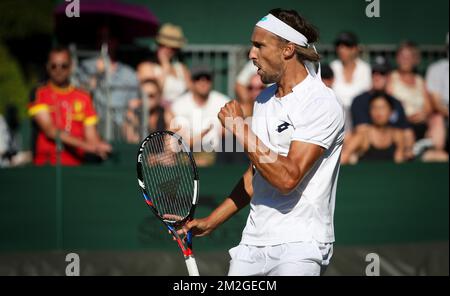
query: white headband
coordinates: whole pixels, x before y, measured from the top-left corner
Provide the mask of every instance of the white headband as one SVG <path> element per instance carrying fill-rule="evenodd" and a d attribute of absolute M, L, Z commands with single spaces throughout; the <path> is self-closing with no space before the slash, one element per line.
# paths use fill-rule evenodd
<path fill-rule="evenodd" d="M 306 37 L 302 34 L 284 22 L 277 18 L 271 14 L 269 14 L 263 18 L 255 25 L 262 28 L 276 35 L 296 44 L 304 47 L 308 47 L 308 41 Z"/>

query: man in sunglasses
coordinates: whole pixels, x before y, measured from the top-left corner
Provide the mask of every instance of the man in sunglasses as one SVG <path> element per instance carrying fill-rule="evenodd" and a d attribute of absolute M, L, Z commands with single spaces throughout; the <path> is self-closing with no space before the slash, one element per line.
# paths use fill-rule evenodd
<path fill-rule="evenodd" d="M 32 94 L 31 102 L 28 111 L 34 122 L 37 132 L 34 144 L 34 154 L 33 161 L 35 165 L 54 165 L 59 162 L 63 165 L 72 166 L 81 164 L 87 155 L 95 155 L 105 160 L 112 149 L 110 145 L 100 139 L 96 129 L 97 117 L 90 95 L 86 92 L 70 84 L 71 66 L 71 56 L 67 48 L 57 47 L 51 50 L 48 57 L 47 70 L 49 81 L 35 90 Z M 63 146 L 56 145 L 59 141 Z"/>

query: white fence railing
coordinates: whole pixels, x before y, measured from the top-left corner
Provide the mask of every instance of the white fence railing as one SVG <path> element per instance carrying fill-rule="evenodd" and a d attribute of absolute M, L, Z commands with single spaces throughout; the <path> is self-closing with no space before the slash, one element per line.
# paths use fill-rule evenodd
<path fill-rule="evenodd" d="M 192 67 L 200 65 L 206 65 L 210 67 L 214 74 L 214 89 L 222 92 L 231 97 L 235 97 L 234 88 L 236 78 L 240 70 L 248 60 L 249 46 L 235 45 L 193 45 L 186 46 L 183 50 L 184 61 L 188 67 Z M 122 132 L 122 128 L 113 120 L 127 111 L 123 108 L 113 107 L 98 100 L 94 97 L 95 104 L 101 116 L 99 126 L 99 130 L 103 137 L 110 141 L 123 141 Z M 385 57 L 394 65 L 397 45 L 387 44 L 374 44 L 361 46 L 361 55 L 364 60 L 369 61 L 373 60 L 376 56 L 381 55 Z M 422 55 L 422 62 L 418 69 L 420 73 L 424 74 L 427 67 L 430 63 L 447 55 L 447 50 L 445 46 L 435 45 L 423 45 L 419 47 Z M 322 63 L 328 63 L 336 58 L 334 45 L 318 44 L 317 49 L 322 58 Z M 100 56 L 100 52 L 96 51 L 77 50 L 73 44 L 70 48 L 74 59 L 75 67 L 81 59 L 96 56 Z M 112 89 L 104 89 L 103 92 L 110 93 Z"/>

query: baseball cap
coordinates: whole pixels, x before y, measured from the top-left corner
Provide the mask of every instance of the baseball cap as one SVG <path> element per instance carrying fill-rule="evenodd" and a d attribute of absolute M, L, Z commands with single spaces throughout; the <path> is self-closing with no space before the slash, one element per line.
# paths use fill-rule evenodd
<path fill-rule="evenodd" d="M 191 70 L 191 74 L 192 78 L 194 81 L 204 77 L 209 78 L 207 79 L 212 80 L 213 76 L 213 73 L 210 67 L 206 65 L 200 65 L 193 67 Z"/>
<path fill-rule="evenodd" d="M 349 31 L 345 32 L 341 32 L 338 36 L 335 41 L 335 46 L 341 45 L 342 44 L 350 47 L 357 46 L 359 42 L 357 36 L 352 32 L 347 32 Z"/>
<path fill-rule="evenodd" d="M 385 57 L 383 56 L 376 56 L 372 65 L 372 73 L 388 74 L 391 70 L 391 67 L 389 63 Z"/>

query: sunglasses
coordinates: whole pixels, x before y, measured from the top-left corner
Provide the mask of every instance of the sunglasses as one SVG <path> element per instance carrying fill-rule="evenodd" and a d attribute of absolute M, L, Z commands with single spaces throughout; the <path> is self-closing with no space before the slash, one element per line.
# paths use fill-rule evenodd
<path fill-rule="evenodd" d="M 252 85 L 248 86 L 248 90 L 252 91 L 253 90 L 261 90 L 265 89 L 265 86 L 250 86 Z"/>
<path fill-rule="evenodd" d="M 145 96 L 148 98 L 157 98 L 158 97 L 158 93 L 145 93 Z"/>
<path fill-rule="evenodd" d="M 204 74 L 200 74 L 202 75 L 194 75 L 192 78 L 193 81 L 197 81 L 204 80 L 211 82 L 212 81 L 212 77 L 210 75 Z"/>
<path fill-rule="evenodd" d="M 65 70 L 69 69 L 70 65 L 68 63 L 56 64 L 58 63 L 54 63 L 50 64 L 50 70 L 55 70 L 59 68 L 60 69 Z"/>

